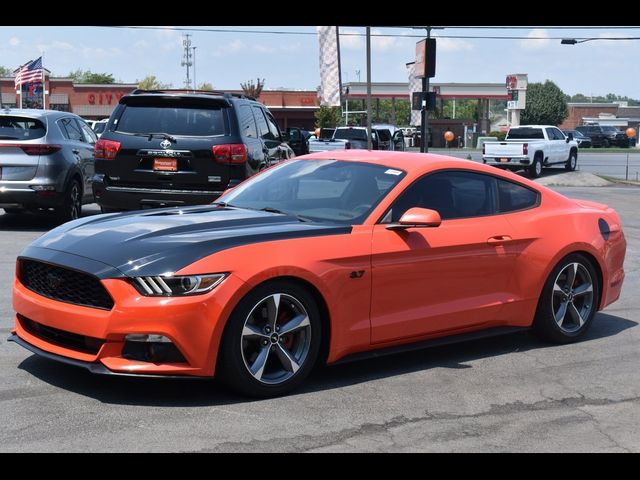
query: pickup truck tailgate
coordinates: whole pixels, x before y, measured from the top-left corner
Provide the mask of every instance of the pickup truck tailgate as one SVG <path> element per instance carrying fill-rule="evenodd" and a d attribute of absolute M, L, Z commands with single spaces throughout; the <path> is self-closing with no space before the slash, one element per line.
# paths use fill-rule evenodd
<path fill-rule="evenodd" d="M 524 142 L 508 142 L 488 142 L 484 143 L 484 156 L 489 157 L 494 157 L 498 158 L 503 157 L 508 157 L 523 156 L 523 148 Z"/>

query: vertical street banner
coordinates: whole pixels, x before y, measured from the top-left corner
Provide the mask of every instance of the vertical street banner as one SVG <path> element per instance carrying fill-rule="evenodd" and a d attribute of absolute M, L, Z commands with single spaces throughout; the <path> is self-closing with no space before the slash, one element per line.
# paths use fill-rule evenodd
<path fill-rule="evenodd" d="M 422 92 L 422 79 L 415 76 L 415 62 L 411 62 L 406 64 L 408 76 L 409 96 L 409 101 L 411 104 L 413 92 Z M 412 108 L 411 113 L 410 125 L 415 126 L 421 126 L 421 112 L 418 110 L 413 110 Z"/>
<path fill-rule="evenodd" d="M 319 45 L 320 75 L 320 101 L 321 105 L 330 106 L 341 106 L 341 85 L 340 62 L 338 27 L 334 26 L 316 26 Z"/>

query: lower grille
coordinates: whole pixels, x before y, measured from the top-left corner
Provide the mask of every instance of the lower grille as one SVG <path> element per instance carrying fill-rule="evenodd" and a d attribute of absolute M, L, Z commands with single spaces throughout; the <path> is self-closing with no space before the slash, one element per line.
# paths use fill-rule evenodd
<path fill-rule="evenodd" d="M 85 336 L 61 330 L 38 323 L 21 315 L 18 315 L 19 320 L 25 330 L 31 334 L 49 343 L 73 350 L 94 355 L 97 354 L 100 349 L 105 342 L 103 339 Z"/>
<path fill-rule="evenodd" d="M 19 278 L 21 283 L 28 289 L 48 298 L 67 303 L 108 310 L 112 309 L 114 303 L 111 297 L 100 281 L 95 276 L 73 270 L 37 261 L 26 259 L 20 259 Z"/>

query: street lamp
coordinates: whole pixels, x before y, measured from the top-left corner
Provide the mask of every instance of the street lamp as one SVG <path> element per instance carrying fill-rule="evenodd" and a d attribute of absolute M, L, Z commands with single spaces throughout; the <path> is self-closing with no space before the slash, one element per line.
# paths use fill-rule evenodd
<path fill-rule="evenodd" d="M 574 38 L 568 38 L 562 39 L 560 43 L 564 45 L 574 45 L 578 43 L 583 43 L 588 41 L 597 40 L 615 40 L 619 41 L 626 40 L 640 40 L 640 37 L 593 37 L 591 38 L 578 39 Z"/>

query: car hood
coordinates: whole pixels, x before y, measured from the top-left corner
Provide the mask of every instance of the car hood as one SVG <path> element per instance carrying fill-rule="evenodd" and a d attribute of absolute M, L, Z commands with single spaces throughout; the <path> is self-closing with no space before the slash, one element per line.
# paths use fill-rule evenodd
<path fill-rule="evenodd" d="M 91 273 L 99 277 L 160 275 L 169 272 L 174 272 L 204 257 L 226 249 L 248 244 L 286 239 L 351 233 L 351 226 L 298 221 L 296 217 L 281 214 L 230 207 L 208 205 L 184 208 L 172 208 L 120 214 L 99 215 L 70 222 L 53 230 L 36 240 L 22 252 L 21 256 L 61 264 Z"/>

